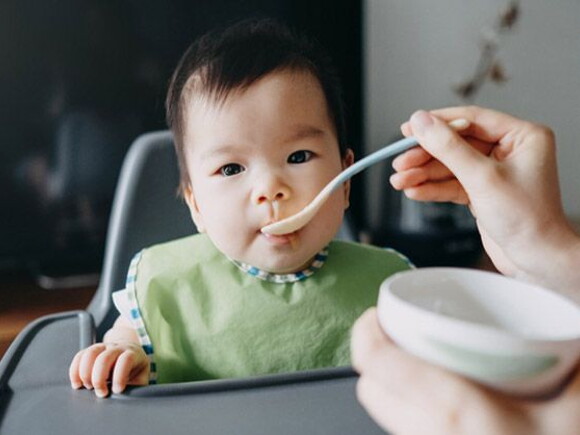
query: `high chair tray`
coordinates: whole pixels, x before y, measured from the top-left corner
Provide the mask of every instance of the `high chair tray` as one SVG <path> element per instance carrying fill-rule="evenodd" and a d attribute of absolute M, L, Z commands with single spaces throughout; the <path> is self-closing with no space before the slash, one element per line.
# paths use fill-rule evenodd
<path fill-rule="evenodd" d="M 71 389 L 68 379 L 68 366 L 75 352 L 93 342 L 94 330 L 92 316 L 83 310 L 42 317 L 28 326 L 17 338 L 0 363 L 0 434 L 14 435 L 49 434 L 182 434 L 379 434 L 383 433 L 360 406 L 355 397 L 356 375 L 348 368 L 328 369 L 252 378 L 188 383 L 131 388 L 126 393 L 99 400 L 92 391 Z"/>

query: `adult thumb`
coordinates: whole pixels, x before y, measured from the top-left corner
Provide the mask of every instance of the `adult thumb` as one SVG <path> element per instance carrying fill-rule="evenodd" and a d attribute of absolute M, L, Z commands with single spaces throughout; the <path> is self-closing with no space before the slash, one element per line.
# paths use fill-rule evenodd
<path fill-rule="evenodd" d="M 414 135 L 417 139 L 419 143 L 427 152 L 440 161 L 454 174 L 465 187 L 469 188 L 469 185 L 476 182 L 475 173 L 490 163 L 485 156 L 475 149 L 467 142 L 445 122 L 426 111 L 421 110 L 414 113 L 410 119 L 410 124 Z"/>

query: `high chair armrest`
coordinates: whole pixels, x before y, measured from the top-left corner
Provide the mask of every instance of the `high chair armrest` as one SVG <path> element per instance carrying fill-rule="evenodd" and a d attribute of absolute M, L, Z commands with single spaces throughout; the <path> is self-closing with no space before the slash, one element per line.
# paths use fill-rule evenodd
<path fill-rule="evenodd" d="M 75 354 L 81 349 L 93 343 L 95 331 L 92 315 L 84 311 L 79 310 L 54 314 L 41 317 L 32 322 L 23 329 L 12 343 L 0 362 L 0 391 L 11 390 L 60 382 L 68 382 L 68 368 Z M 0 405 L 2 400 L 0 395 Z"/>

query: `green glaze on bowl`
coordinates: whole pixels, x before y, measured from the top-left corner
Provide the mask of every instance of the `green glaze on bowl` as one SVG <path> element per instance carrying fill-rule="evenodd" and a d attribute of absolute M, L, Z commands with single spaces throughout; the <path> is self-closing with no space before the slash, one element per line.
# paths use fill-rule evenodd
<path fill-rule="evenodd" d="M 439 363 L 452 370 L 481 379 L 492 381 L 521 379 L 535 376 L 549 369 L 558 363 L 559 357 L 549 354 L 545 355 L 528 353 L 529 354 L 510 354 L 488 353 L 464 348 L 429 337 L 425 340 L 437 353 Z"/>

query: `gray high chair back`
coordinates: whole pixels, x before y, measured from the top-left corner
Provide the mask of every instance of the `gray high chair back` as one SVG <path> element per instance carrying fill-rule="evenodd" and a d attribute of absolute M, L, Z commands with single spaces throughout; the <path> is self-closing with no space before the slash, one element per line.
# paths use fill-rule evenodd
<path fill-rule="evenodd" d="M 95 319 L 98 340 L 108 330 L 118 315 L 112 303 L 111 292 L 124 288 L 126 276 L 131 259 L 138 252 L 145 247 L 195 233 L 196 230 L 184 201 L 176 195 L 179 182 L 179 173 L 171 131 L 159 131 L 145 134 L 137 138 L 130 148 L 123 164 L 113 204 L 107 237 L 103 270 L 99 287 L 88 309 Z M 344 240 L 355 240 L 355 233 L 347 215 L 337 237 Z"/>

